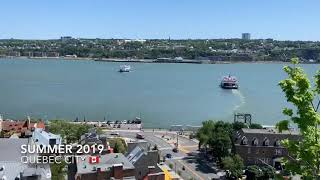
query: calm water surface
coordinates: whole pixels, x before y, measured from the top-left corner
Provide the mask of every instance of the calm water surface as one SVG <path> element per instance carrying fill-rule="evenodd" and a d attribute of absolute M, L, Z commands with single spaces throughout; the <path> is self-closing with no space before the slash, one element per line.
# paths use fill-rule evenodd
<path fill-rule="evenodd" d="M 117 72 L 121 63 L 110 63 L 87 61 L 37 60 L 0 59 L 0 84 L 1 88 L 0 99 L 0 112 L 7 118 L 24 118 L 26 114 L 36 118 L 56 118 L 74 120 L 77 116 L 81 121 L 84 117 L 88 120 L 101 120 L 105 118 L 115 120 L 129 119 L 138 116 L 142 116 L 145 127 L 168 127 L 172 124 L 200 125 L 201 121 L 211 119 L 233 121 L 233 112 L 242 112 L 251 113 L 255 122 L 271 125 L 284 118 L 281 112 L 283 107 L 288 105 L 283 94 L 277 83 L 286 76 L 282 71 L 283 64 L 199 64 L 152 64 L 132 63 L 133 72 L 127 73 L 121 73 Z M 230 73 L 238 77 L 240 84 L 240 90 L 224 90 L 219 87 L 221 77 Z M 311 76 L 318 69 L 318 65 L 302 65 Z"/>

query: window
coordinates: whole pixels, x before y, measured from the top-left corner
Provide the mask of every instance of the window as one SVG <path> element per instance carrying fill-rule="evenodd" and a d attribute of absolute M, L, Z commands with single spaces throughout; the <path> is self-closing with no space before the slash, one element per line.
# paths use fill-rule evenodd
<path fill-rule="evenodd" d="M 239 131 L 238 132 L 237 130 L 235 139 L 236 141 L 241 138 L 241 135 Z"/>
<path fill-rule="evenodd" d="M 241 144 L 243 145 L 247 145 L 248 143 L 248 141 L 246 137 L 244 135 L 242 138 Z"/>
<path fill-rule="evenodd" d="M 265 164 L 269 164 L 270 163 L 270 159 L 268 158 L 261 158 L 261 161 Z"/>
<path fill-rule="evenodd" d="M 253 147 L 254 146 L 258 146 L 258 142 L 259 143 L 257 138 L 254 138 L 252 142 Z"/>
<path fill-rule="evenodd" d="M 269 146 L 270 142 L 268 138 L 266 137 L 265 136 L 263 143 L 264 146 Z"/>
<path fill-rule="evenodd" d="M 276 149 L 275 152 L 276 155 L 282 155 L 282 150 L 280 149 Z"/>
<path fill-rule="evenodd" d="M 279 139 L 275 139 L 277 140 L 275 141 L 274 146 L 279 147 L 281 144 Z"/>

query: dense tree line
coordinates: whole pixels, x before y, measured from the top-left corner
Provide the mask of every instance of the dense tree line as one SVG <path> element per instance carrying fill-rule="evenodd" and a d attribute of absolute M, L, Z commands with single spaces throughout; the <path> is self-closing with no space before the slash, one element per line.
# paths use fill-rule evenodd
<path fill-rule="evenodd" d="M 205 39 L 181 40 L 159 39 L 147 40 L 143 42 L 131 41 L 127 41 L 119 39 L 81 39 L 59 40 L 23 40 L 9 39 L 7 40 L 0 40 L 0 55 L 5 55 L 13 51 L 19 52 L 23 55 L 27 55 L 30 52 L 58 52 L 60 56 L 75 55 L 79 57 L 100 58 L 129 58 L 148 59 L 167 58 L 182 57 L 186 59 L 199 59 L 208 58 L 214 60 L 219 59 L 225 61 L 289 61 L 293 57 L 299 57 L 303 60 L 307 61 L 309 60 L 320 61 L 320 43 L 307 41 L 277 41 L 269 39 L 253 40 L 248 41 L 239 39 Z"/>

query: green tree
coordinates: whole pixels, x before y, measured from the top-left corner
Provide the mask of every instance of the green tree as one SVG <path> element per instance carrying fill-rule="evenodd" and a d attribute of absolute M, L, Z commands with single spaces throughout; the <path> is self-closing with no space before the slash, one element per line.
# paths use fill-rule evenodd
<path fill-rule="evenodd" d="M 196 135 L 196 136 L 199 141 L 199 150 L 201 146 L 204 146 L 207 151 L 207 148 L 209 144 L 209 142 L 212 136 L 214 125 L 214 121 L 210 120 L 208 121 L 206 121 L 202 122 L 202 126 L 198 131 Z"/>
<path fill-rule="evenodd" d="M 247 179 L 250 180 L 264 179 L 263 178 L 264 174 L 262 170 L 259 166 L 255 165 L 251 166 L 248 166 L 246 171 L 245 174 L 247 175 Z"/>
<path fill-rule="evenodd" d="M 237 131 L 243 128 L 248 128 L 248 127 L 245 123 L 237 121 L 233 123 L 232 126 L 233 130 Z"/>
<path fill-rule="evenodd" d="M 66 140 L 66 143 L 74 143 L 79 141 L 81 136 L 82 135 L 88 132 L 89 129 L 93 127 L 92 126 L 85 124 L 74 124 L 64 120 L 51 120 L 49 123 L 49 131 L 52 133 L 56 134 L 60 134 L 62 137 L 62 138 Z"/>
<path fill-rule="evenodd" d="M 65 166 L 66 168 L 66 163 L 63 161 L 62 160 L 60 164 L 54 163 L 56 164 L 51 164 L 50 167 L 52 175 L 52 180 L 60 180 L 65 178 L 64 176 L 66 175 L 66 171 Z"/>
<path fill-rule="evenodd" d="M 273 167 L 269 166 L 265 166 L 261 167 L 261 169 L 263 173 L 263 179 L 272 179 L 274 178 L 276 173 L 275 174 L 275 169 Z"/>
<path fill-rule="evenodd" d="M 241 177 L 243 173 L 243 169 L 244 167 L 242 158 L 238 155 L 234 155 L 233 157 L 229 156 L 222 159 L 222 161 L 223 169 L 228 170 L 229 170 L 231 178 L 239 178 Z"/>
<path fill-rule="evenodd" d="M 251 129 L 262 129 L 263 128 L 261 124 L 253 123 L 248 127 Z"/>
<path fill-rule="evenodd" d="M 114 138 L 109 140 L 110 147 L 112 147 L 114 152 L 117 153 L 121 153 L 125 154 L 127 151 L 127 146 L 124 140 L 120 138 Z"/>
<path fill-rule="evenodd" d="M 277 128 L 279 132 L 281 132 L 285 130 L 289 130 L 289 124 L 290 124 L 289 120 L 283 120 L 281 121 L 276 124 L 276 128 Z"/>
<path fill-rule="evenodd" d="M 232 128 L 231 124 L 220 121 L 215 122 L 211 120 L 207 121 L 203 121 L 203 126 L 198 130 L 196 137 L 198 138 L 199 142 L 199 149 L 201 146 L 205 147 L 205 148 L 207 152 L 208 147 L 214 155 L 221 161 L 221 158 L 226 156 L 229 155 L 230 151 L 232 147 L 231 134 L 232 136 Z"/>
<path fill-rule="evenodd" d="M 277 126 L 280 130 L 284 130 L 288 129 L 289 122 L 295 123 L 300 130 L 300 133 L 302 137 L 300 141 L 287 140 L 283 141 L 283 145 L 288 148 L 290 156 L 284 162 L 286 166 L 291 172 L 299 174 L 306 178 L 315 179 L 320 178 L 320 141 L 319 137 L 320 133 L 319 127 L 320 119 L 320 114 L 317 112 L 320 104 L 320 100 L 315 106 L 316 99 L 320 96 L 320 73 L 319 69 L 314 77 L 314 86 L 312 86 L 306 74 L 301 67 L 298 66 L 298 58 L 293 58 L 292 60 L 293 66 L 285 66 L 284 70 L 289 77 L 283 80 L 279 84 L 286 97 L 287 101 L 293 104 L 294 109 L 286 108 L 282 112 L 290 118 L 288 120 L 280 122 Z"/>
<path fill-rule="evenodd" d="M 220 129 L 221 130 L 217 130 L 219 131 L 214 132 L 212 138 L 210 142 L 210 146 L 213 151 L 213 153 L 217 158 L 218 156 L 219 161 L 221 161 L 221 158 L 229 155 L 230 152 L 232 147 L 231 140 L 228 132 Z"/>

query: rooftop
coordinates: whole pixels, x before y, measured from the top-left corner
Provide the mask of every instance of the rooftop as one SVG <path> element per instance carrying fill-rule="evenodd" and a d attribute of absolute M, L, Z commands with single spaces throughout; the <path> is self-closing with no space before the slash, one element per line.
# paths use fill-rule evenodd
<path fill-rule="evenodd" d="M 95 169 L 100 168 L 100 169 L 102 172 L 107 171 L 115 165 L 123 164 L 123 169 L 134 169 L 134 167 L 132 164 L 123 154 L 119 153 L 112 153 L 110 154 L 101 155 L 98 164 L 93 164 L 89 163 L 89 155 L 81 155 L 82 159 L 77 159 L 77 166 L 78 174 L 82 174 L 95 173 Z"/>
<path fill-rule="evenodd" d="M 19 133 L 24 132 L 29 128 L 33 127 L 45 129 L 45 125 L 43 121 L 40 121 L 36 123 L 32 122 L 31 121 L 29 125 L 29 122 L 26 120 L 22 121 L 4 120 L 5 121 L 0 121 L 1 124 L 2 122 L 2 130 L 8 132 L 12 132 Z"/>
<path fill-rule="evenodd" d="M 0 173 L 0 179 L 4 176 L 8 179 L 15 179 L 16 177 L 20 177 L 21 173 L 23 177 L 27 177 L 36 175 L 40 177 L 42 179 L 51 179 L 51 173 L 49 164 L 38 164 L 22 163 L 21 160 L 21 156 L 26 154 L 21 154 L 21 145 L 28 144 L 29 140 L 26 138 L 0 138 L 0 147 L 1 151 L 0 156 L 0 166 L 5 168 L 4 169 L 2 173 Z"/>
<path fill-rule="evenodd" d="M 298 131 L 294 130 L 284 131 L 280 132 L 275 128 L 271 128 L 257 129 L 253 129 L 243 128 L 242 131 L 247 134 L 251 133 L 254 134 L 285 134 L 298 135 L 299 133 Z"/>
<path fill-rule="evenodd" d="M 26 138 L 0 138 L 0 147 L 1 151 L 0 156 L 0 163 L 1 161 L 12 162 L 21 162 L 21 155 L 24 155 L 22 154 L 21 153 L 21 145 L 26 144 L 28 144 L 28 139 Z"/>

